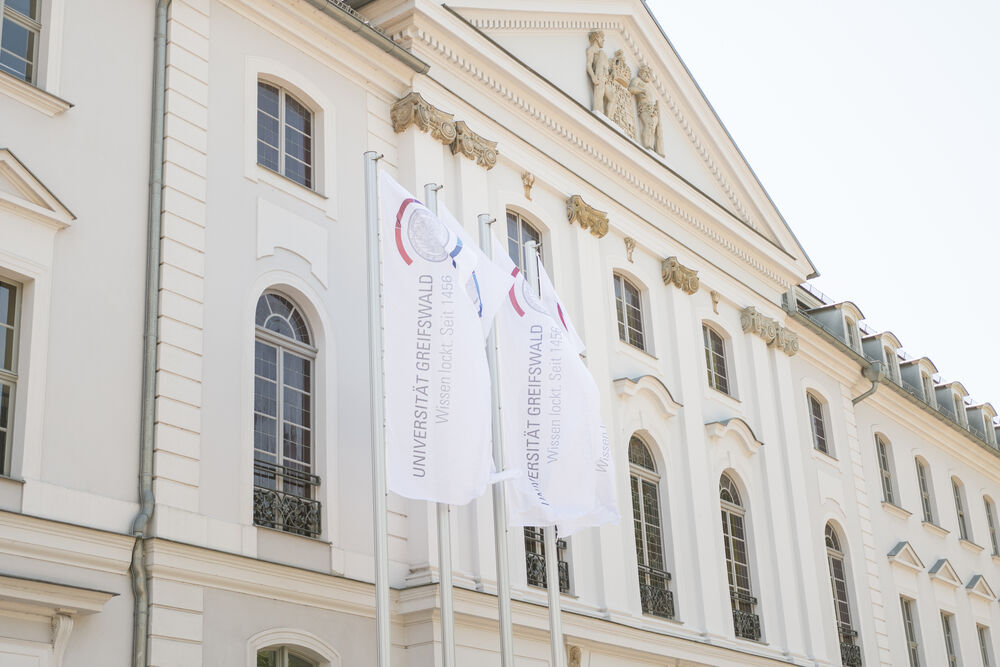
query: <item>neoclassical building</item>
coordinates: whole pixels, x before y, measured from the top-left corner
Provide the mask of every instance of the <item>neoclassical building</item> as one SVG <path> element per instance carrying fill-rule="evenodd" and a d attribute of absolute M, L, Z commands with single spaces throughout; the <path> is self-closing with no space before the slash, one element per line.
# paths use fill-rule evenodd
<path fill-rule="evenodd" d="M 993 665 L 1000 635 L 998 513 L 1000 463 L 995 412 L 926 358 L 907 356 L 894 333 L 870 330 L 858 305 L 829 299 L 807 284 L 817 271 L 646 6 L 639 0 L 528 2 L 405 0 L 168 0 L 122 3 L 2 0 L 0 55 L 0 665 L 16 667 L 148 666 L 345 667 L 375 664 L 374 580 L 362 153 L 380 152 L 380 166 L 418 195 L 427 183 L 441 184 L 440 199 L 474 233 L 478 214 L 494 216 L 493 232 L 523 266 L 527 240 L 539 242 L 542 260 L 585 342 L 614 451 L 622 522 L 574 534 L 548 555 L 535 528 L 508 530 L 517 665 L 549 664 L 544 559 L 557 557 L 569 664 L 592 667 L 767 665 Z M 435 511 L 426 504 L 389 495 L 393 666 L 440 665 L 441 635 Z M 458 663 L 500 665 L 491 495 L 452 511 Z"/>

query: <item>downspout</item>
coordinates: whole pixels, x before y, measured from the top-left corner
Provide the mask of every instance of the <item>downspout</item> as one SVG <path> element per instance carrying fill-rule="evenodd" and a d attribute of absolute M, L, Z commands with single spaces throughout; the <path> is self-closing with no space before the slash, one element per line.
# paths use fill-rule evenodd
<path fill-rule="evenodd" d="M 147 224 L 146 281 L 144 319 L 139 471 L 139 511 L 133 522 L 131 531 L 135 538 L 130 569 L 134 598 L 132 667 L 146 667 L 148 660 L 149 599 L 145 541 L 149 534 L 155 503 L 153 493 L 153 456 L 155 413 L 155 383 L 156 361 L 162 196 L 167 22 L 170 0 L 157 0 L 155 16 L 152 103 Z"/>
<path fill-rule="evenodd" d="M 875 393 L 880 382 L 884 375 L 882 371 L 882 362 L 876 361 L 861 370 L 864 377 L 872 382 L 871 388 L 851 401 L 856 405 L 862 401 Z"/>

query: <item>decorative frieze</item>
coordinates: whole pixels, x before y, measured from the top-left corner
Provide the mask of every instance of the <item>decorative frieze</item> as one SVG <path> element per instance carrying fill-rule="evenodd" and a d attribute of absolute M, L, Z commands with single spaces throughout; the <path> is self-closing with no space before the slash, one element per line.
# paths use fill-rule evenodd
<path fill-rule="evenodd" d="M 596 238 L 601 238 L 607 234 L 609 227 L 607 213 L 598 210 L 586 204 L 580 195 L 572 195 L 566 202 L 568 222 L 572 223 L 576 220 L 582 229 L 589 230 Z"/>
<path fill-rule="evenodd" d="M 782 350 L 786 355 L 791 356 L 797 353 L 799 346 L 797 334 L 784 327 L 777 321 L 764 315 L 753 306 L 749 306 L 742 311 L 740 316 L 741 324 L 744 332 L 756 335 L 763 339 L 767 344 Z"/>
<path fill-rule="evenodd" d="M 535 176 L 531 173 L 526 171 L 521 174 L 522 183 L 524 190 L 524 195 L 527 200 L 531 200 L 531 190 L 535 182 Z"/>
<path fill-rule="evenodd" d="M 672 284 L 689 294 L 693 294 L 698 291 L 700 284 L 700 280 L 697 276 L 697 271 L 684 266 L 680 263 L 676 257 L 668 257 L 662 261 L 662 277 L 665 284 Z"/>
<path fill-rule="evenodd" d="M 624 243 L 626 251 L 627 261 L 633 264 L 633 253 L 636 246 L 636 242 L 634 238 L 630 237 L 624 237 Z"/>
<path fill-rule="evenodd" d="M 455 121 L 455 127 L 457 134 L 455 141 L 451 145 L 452 154 L 461 154 L 473 160 L 480 166 L 484 167 L 488 170 L 495 166 L 498 159 L 497 142 L 488 140 L 469 129 L 465 121 Z"/>
<path fill-rule="evenodd" d="M 399 134 L 412 125 L 424 132 L 430 133 L 433 138 L 444 144 L 454 144 L 457 134 L 454 115 L 442 111 L 429 103 L 417 92 L 411 92 L 392 105 L 390 113 L 394 131 Z"/>

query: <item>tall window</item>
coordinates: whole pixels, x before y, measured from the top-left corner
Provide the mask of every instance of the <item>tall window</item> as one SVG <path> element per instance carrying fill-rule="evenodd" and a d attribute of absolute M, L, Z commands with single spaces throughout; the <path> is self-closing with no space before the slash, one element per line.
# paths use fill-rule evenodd
<path fill-rule="evenodd" d="M 847 345 L 856 351 L 859 350 L 857 325 L 855 321 L 849 318 L 845 318 L 847 337 Z"/>
<path fill-rule="evenodd" d="M 316 355 L 305 319 L 293 302 L 278 294 L 266 292 L 258 301 L 256 312 L 254 411 L 254 523 L 302 535 L 317 536 L 320 532 L 320 503 L 313 495 L 320 480 L 313 472 L 314 460 L 313 433 L 313 366 Z"/>
<path fill-rule="evenodd" d="M 527 582 L 531 587 L 547 588 L 546 553 L 543 528 L 526 526 L 524 530 Z M 557 539 L 556 544 L 559 587 L 561 593 L 570 593 L 569 563 L 567 559 L 568 545 L 567 541 L 563 539 Z"/>
<path fill-rule="evenodd" d="M 315 667 L 315 662 L 297 653 L 294 648 L 282 647 L 275 647 L 258 651 L 257 656 L 257 667 Z"/>
<path fill-rule="evenodd" d="M 957 478 L 953 477 L 952 482 L 953 495 L 955 503 L 960 538 L 966 540 L 971 540 L 968 528 L 967 514 L 964 496 L 964 486 Z"/>
<path fill-rule="evenodd" d="M 886 373 L 891 380 L 898 383 L 899 381 L 898 369 L 896 365 L 896 354 L 890 347 L 884 347 L 884 351 L 886 366 Z"/>
<path fill-rule="evenodd" d="M 924 372 L 921 375 L 923 390 L 926 402 L 932 405 L 936 405 L 936 399 L 932 379 L 928 373 Z"/>
<path fill-rule="evenodd" d="M 895 504 L 893 483 L 887 442 L 882 436 L 877 434 L 875 438 L 878 462 L 881 480 L 883 496 L 883 501 L 891 504 Z"/>
<path fill-rule="evenodd" d="M 977 624 L 977 634 L 983 665 L 983 667 L 993 667 L 993 655 L 989 627 Z"/>
<path fill-rule="evenodd" d="M 2 11 L 2 24 L 0 24 L 0 70 L 29 83 L 35 83 L 38 63 L 38 52 L 41 32 L 40 15 L 41 0 L 0 0 Z"/>
<path fill-rule="evenodd" d="M 956 415 L 956 420 L 963 425 L 967 425 L 967 416 L 965 408 L 965 404 L 963 398 L 955 394 L 954 399 L 954 403 Z"/>
<path fill-rule="evenodd" d="M 538 256 L 542 257 L 542 236 L 539 230 L 518 214 L 507 210 L 507 243 L 508 253 L 511 259 L 522 271 L 526 271 L 526 251 L 525 244 L 529 241 L 533 241 L 538 244 L 537 249 Z"/>
<path fill-rule="evenodd" d="M 11 431 L 13 416 L 13 404 L 17 375 L 16 361 L 18 324 L 19 288 L 12 283 L 0 281 L 0 474 L 9 474 L 12 442 Z"/>
<path fill-rule="evenodd" d="M 620 340 L 641 349 L 645 349 L 641 297 L 640 291 L 630 281 L 615 273 L 614 280 L 618 328 Z"/>
<path fill-rule="evenodd" d="M 759 641 L 761 635 L 760 621 L 756 611 L 757 600 L 753 595 L 748 557 L 748 548 L 745 521 L 745 509 L 736 485 L 728 475 L 722 474 L 720 481 L 720 496 L 724 546 L 735 633 L 737 637 Z"/>
<path fill-rule="evenodd" d="M 668 586 L 671 576 L 666 570 L 664 556 L 663 533 L 659 503 L 659 479 L 653 458 L 645 444 L 638 437 L 632 436 L 629 445 L 630 481 L 640 594 L 643 613 L 668 618 L 674 618 L 674 606 L 673 595 Z"/>
<path fill-rule="evenodd" d="M 900 600 L 905 635 L 907 643 L 907 648 L 910 667 L 921 667 L 919 644 L 912 599 L 901 597 Z"/>
<path fill-rule="evenodd" d="M 313 117 L 308 108 L 283 89 L 263 81 L 258 81 L 257 145 L 257 163 L 309 188 L 313 188 Z"/>
<path fill-rule="evenodd" d="M 991 540 L 992 555 L 996 556 L 1000 556 L 1000 542 L 998 542 L 998 531 L 996 521 L 996 510 L 995 505 L 990 497 L 984 495 L 984 502 L 985 512 Z"/>
<path fill-rule="evenodd" d="M 824 453 L 830 454 L 827 438 L 827 430 L 824 415 L 824 407 L 822 402 L 815 396 L 811 393 L 807 393 L 807 399 L 813 442 L 814 448 Z"/>
<path fill-rule="evenodd" d="M 954 635 L 953 624 L 953 615 L 942 611 L 940 615 L 946 652 L 946 656 L 948 660 L 948 667 L 957 667 L 959 664 L 957 647 Z"/>
<path fill-rule="evenodd" d="M 853 629 L 848 591 L 847 576 L 844 555 L 839 538 L 833 526 L 828 523 L 825 530 L 825 538 L 838 633 L 840 645 L 842 664 L 846 667 L 858 667 L 862 664 L 860 647 L 857 643 L 857 632 Z"/>
<path fill-rule="evenodd" d="M 730 384 L 726 354 L 725 341 L 721 335 L 707 325 L 703 325 L 703 334 L 708 381 L 710 387 L 730 395 Z"/>
<path fill-rule="evenodd" d="M 926 463 L 919 458 L 915 460 L 918 483 L 921 499 L 921 504 L 923 512 L 923 520 L 928 523 L 935 523 L 933 507 L 933 500 L 928 468 Z"/>

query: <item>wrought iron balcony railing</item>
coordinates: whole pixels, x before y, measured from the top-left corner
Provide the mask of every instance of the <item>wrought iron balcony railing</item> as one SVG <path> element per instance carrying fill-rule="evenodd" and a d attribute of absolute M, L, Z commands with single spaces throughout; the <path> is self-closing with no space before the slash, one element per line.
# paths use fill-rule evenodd
<path fill-rule="evenodd" d="M 735 636 L 756 641 L 761 640 L 761 631 L 760 618 L 754 611 L 757 601 L 755 597 L 744 593 L 731 591 L 731 599 Z"/>
<path fill-rule="evenodd" d="M 840 625 L 838 631 L 840 642 L 841 659 L 843 667 L 863 667 L 861 648 L 857 642 L 857 632 L 848 626 Z"/>
<path fill-rule="evenodd" d="M 255 478 L 253 506 L 254 512 L 254 524 L 295 534 L 316 537 L 321 533 L 321 502 L 312 498 L 314 490 L 320 483 L 320 478 L 309 473 L 262 461 L 254 461 Z"/>
<path fill-rule="evenodd" d="M 543 588 L 547 588 L 547 578 L 546 571 L 545 556 L 541 554 L 530 552 L 526 552 L 527 580 L 528 584 L 535 587 Z M 568 563 L 565 561 L 558 561 L 559 585 L 560 593 L 569 593 L 569 574 Z"/>
<path fill-rule="evenodd" d="M 674 597 L 668 586 L 671 576 L 668 572 L 640 565 L 638 568 L 639 572 L 639 586 L 643 613 L 668 619 L 673 619 L 675 615 L 674 604 Z"/>

